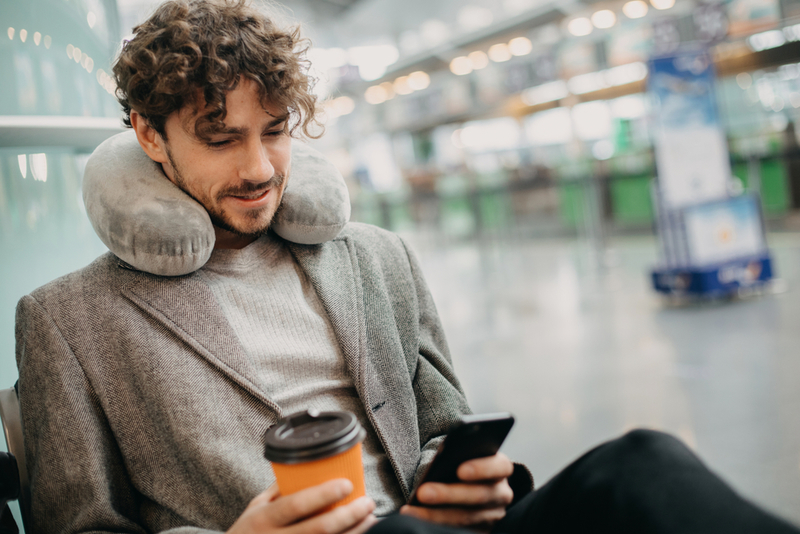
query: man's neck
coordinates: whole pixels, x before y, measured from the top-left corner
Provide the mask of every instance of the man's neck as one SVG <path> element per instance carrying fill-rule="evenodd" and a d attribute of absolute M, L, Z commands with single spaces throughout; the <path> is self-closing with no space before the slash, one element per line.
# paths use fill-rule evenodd
<path fill-rule="evenodd" d="M 215 239 L 214 249 L 241 249 L 255 241 L 257 237 L 239 235 L 214 225 Z"/>

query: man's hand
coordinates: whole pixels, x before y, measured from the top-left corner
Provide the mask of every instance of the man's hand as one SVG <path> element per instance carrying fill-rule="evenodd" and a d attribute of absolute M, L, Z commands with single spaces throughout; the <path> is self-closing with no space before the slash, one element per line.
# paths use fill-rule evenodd
<path fill-rule="evenodd" d="M 505 509 L 513 501 L 513 493 L 506 479 L 513 473 L 513 464 L 502 452 L 493 456 L 466 461 L 458 467 L 457 476 L 463 482 L 448 484 L 429 482 L 421 485 L 417 492 L 417 499 L 426 506 L 417 506 L 407 505 L 401 508 L 400 513 L 437 523 L 480 530 L 490 530 L 493 525 L 505 516 Z"/>
<path fill-rule="evenodd" d="M 229 530 L 227 534 L 361 534 L 377 522 L 373 512 L 375 504 L 369 497 L 362 497 L 350 503 L 320 514 L 326 508 L 350 494 L 354 488 L 348 479 L 336 479 L 317 486 L 300 491 L 291 495 L 280 497 L 276 484 L 254 498 L 239 518 Z"/>

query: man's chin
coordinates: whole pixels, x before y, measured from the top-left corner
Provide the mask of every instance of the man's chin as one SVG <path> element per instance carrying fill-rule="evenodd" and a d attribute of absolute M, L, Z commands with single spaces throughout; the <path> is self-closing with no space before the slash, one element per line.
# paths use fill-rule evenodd
<path fill-rule="evenodd" d="M 253 224 L 236 224 L 215 215 L 209 214 L 212 222 L 216 227 L 226 231 L 239 237 L 255 239 L 262 236 L 268 232 L 272 219 L 271 217 L 264 222 Z"/>

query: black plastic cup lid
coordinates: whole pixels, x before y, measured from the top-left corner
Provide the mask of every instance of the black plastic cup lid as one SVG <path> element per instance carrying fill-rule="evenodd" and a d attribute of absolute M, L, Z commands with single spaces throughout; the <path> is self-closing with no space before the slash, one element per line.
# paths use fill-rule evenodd
<path fill-rule="evenodd" d="M 366 434 L 354 414 L 347 412 L 319 412 L 314 409 L 289 415 L 281 420 L 265 434 L 265 456 L 269 461 L 285 464 L 294 464 L 331 457 L 347 450 L 363 440 Z"/>

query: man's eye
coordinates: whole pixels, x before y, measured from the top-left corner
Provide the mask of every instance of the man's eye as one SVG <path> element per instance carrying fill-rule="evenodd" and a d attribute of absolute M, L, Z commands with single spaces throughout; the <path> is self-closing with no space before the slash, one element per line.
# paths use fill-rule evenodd
<path fill-rule="evenodd" d="M 265 131 L 263 135 L 268 136 L 273 136 L 273 137 L 282 135 L 286 133 L 286 123 L 284 123 L 275 126 L 273 130 Z"/>
<path fill-rule="evenodd" d="M 224 141 L 208 142 L 207 145 L 208 146 L 212 148 L 220 148 L 230 144 L 231 140 L 222 140 Z"/>

